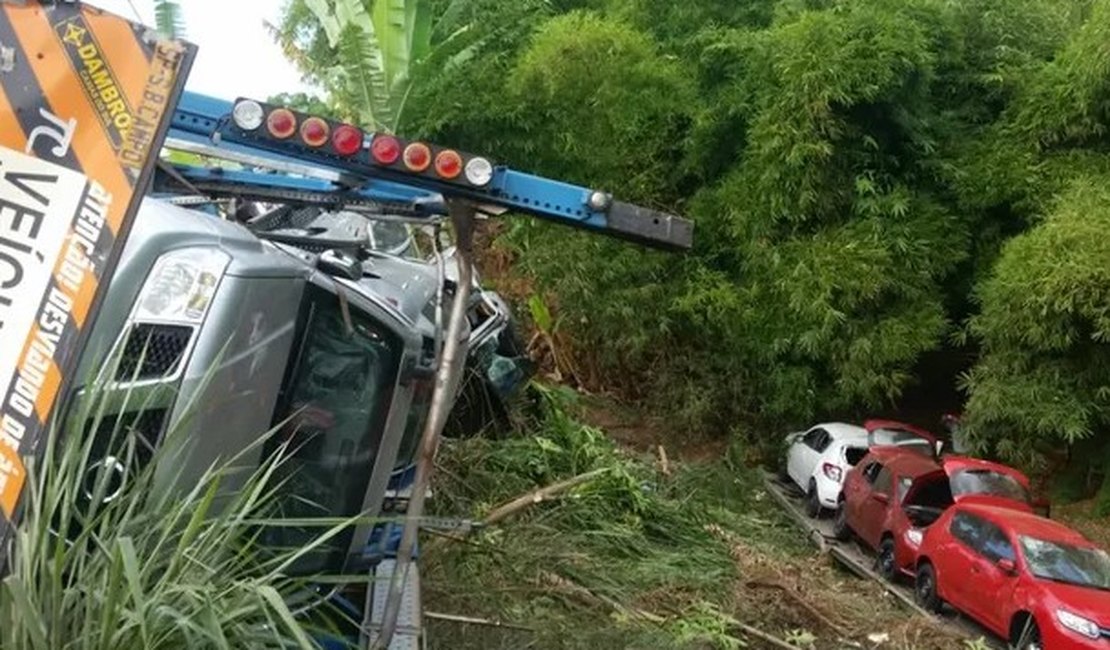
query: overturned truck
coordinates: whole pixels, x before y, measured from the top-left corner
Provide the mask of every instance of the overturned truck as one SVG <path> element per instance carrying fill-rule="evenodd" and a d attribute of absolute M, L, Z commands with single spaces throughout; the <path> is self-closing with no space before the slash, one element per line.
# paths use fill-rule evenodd
<path fill-rule="evenodd" d="M 166 480 L 185 481 L 221 461 L 257 468 L 281 445 L 292 452 L 282 471 L 282 514 L 292 518 L 331 517 L 363 521 L 303 558 L 294 572 L 367 575 L 364 585 L 342 592 L 359 594 L 358 643 L 411 648 L 420 641 L 419 575 L 413 560 L 436 443 L 458 404 L 498 403 L 524 383 L 530 371 L 503 300 L 480 287 L 471 262 L 473 228 L 479 219 L 510 212 L 675 251 L 691 246 L 692 224 L 681 218 L 617 201 L 605 192 L 518 172 L 492 159 L 243 98 L 230 102 L 182 92 L 194 48 L 80 3 L 0 2 L 0 208 L 0 234 L 41 271 L 2 280 L 5 289 L 20 283 L 20 294 L 7 300 L 0 354 L 0 393 L 19 397 L 0 406 L 0 540 L 6 553 L 21 513 L 27 458 L 40 455 L 53 424 L 91 435 L 93 456 L 85 499 L 113 499 L 172 434 L 183 446 Z M 40 198 L 53 213 L 36 241 L 11 205 Z M 290 525 L 266 533 L 274 545 L 293 548 L 311 538 L 310 531 Z M 101 196 L 100 230 L 82 238 L 82 202 Z M 120 100 L 107 107 L 87 65 L 95 57 Z M 40 346 L 53 298 L 64 299 L 50 351 Z M 73 251 L 82 260 L 73 279 L 62 273 Z M 458 426 L 482 424 L 471 412 Z M 34 359 L 49 361 L 40 373 Z"/>

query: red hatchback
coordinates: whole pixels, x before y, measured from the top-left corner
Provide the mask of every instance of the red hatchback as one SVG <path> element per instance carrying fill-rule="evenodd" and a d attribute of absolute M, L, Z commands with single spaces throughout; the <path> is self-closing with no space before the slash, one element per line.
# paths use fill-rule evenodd
<path fill-rule="evenodd" d="M 847 474 L 834 523 L 834 533 L 838 539 L 847 540 L 853 532 L 864 544 L 877 552 L 877 568 L 886 579 L 893 581 L 900 575 L 913 576 L 916 556 L 924 530 L 954 503 L 975 500 L 1030 512 L 1029 479 L 1020 472 L 1004 465 L 960 456 L 948 456 L 939 460 L 902 447 L 875 447 Z"/>
<path fill-rule="evenodd" d="M 869 445 L 873 447 L 882 446 L 896 447 L 917 452 L 927 456 L 934 456 L 939 452 L 938 440 L 934 434 L 918 427 L 906 423 L 890 420 L 872 419 L 864 422 L 864 428 L 868 433 Z"/>
<path fill-rule="evenodd" d="M 1110 646 L 1110 555 L 1076 532 L 1059 523 L 1028 513 L 976 503 L 961 503 L 945 512 L 925 533 L 917 563 L 915 594 L 920 604 L 936 612 L 945 601 L 1005 639 L 1019 650 L 1107 650 Z"/>

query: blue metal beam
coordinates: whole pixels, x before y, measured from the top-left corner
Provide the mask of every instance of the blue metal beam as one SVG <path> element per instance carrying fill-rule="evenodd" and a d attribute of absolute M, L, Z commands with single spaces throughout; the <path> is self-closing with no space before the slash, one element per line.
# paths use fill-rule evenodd
<path fill-rule="evenodd" d="M 492 181 L 484 188 L 464 186 L 374 165 L 355 159 L 343 160 L 280 142 L 244 138 L 230 122 L 233 103 L 193 93 L 185 93 L 173 117 L 169 137 L 288 165 L 308 165 L 342 175 L 344 183 L 338 184 L 264 174 L 190 169 L 181 170 L 186 179 L 215 182 L 271 185 L 316 192 L 348 193 L 367 200 L 396 201 L 428 201 L 440 196 L 451 199 L 467 199 L 480 204 L 533 215 L 551 221 L 663 248 L 684 249 L 692 245 L 692 223 L 679 217 L 620 202 L 612 202 L 603 210 L 590 209 L 589 198 L 594 191 L 588 188 L 517 171 L 503 166 L 496 167 Z"/>

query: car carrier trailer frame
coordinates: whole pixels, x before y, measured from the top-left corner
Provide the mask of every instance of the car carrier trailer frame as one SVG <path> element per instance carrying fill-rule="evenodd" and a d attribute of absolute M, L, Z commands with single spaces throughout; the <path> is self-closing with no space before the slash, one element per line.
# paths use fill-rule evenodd
<path fill-rule="evenodd" d="M 914 599 L 910 586 L 891 584 L 874 570 L 875 560 L 864 552 L 859 544 L 852 541 L 839 541 L 833 534 L 831 520 L 809 518 L 803 513 L 804 497 L 797 486 L 770 473 L 764 472 L 762 478 L 764 489 L 796 527 L 823 554 L 829 556 L 840 565 L 861 579 L 872 581 L 910 613 L 953 628 L 970 638 L 982 638 L 989 648 L 1002 650 L 1007 647 L 991 636 L 989 632 L 974 622 L 957 614 L 953 616 L 936 614 L 926 611 Z"/>

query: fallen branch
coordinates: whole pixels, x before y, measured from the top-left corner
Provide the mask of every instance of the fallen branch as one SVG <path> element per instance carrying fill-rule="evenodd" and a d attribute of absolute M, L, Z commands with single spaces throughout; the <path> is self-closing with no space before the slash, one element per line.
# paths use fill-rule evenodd
<path fill-rule="evenodd" d="M 748 636 L 759 639 L 777 648 L 781 648 L 785 650 L 798 650 L 796 646 L 790 644 L 768 633 L 738 621 L 733 620 L 729 623 Z"/>
<path fill-rule="evenodd" d="M 530 492 L 515 498 L 496 507 L 482 520 L 481 527 L 492 525 L 507 518 L 531 505 L 542 502 L 585 483 L 609 471 L 611 468 L 600 468 Z M 439 544 L 446 540 L 462 542 L 467 540 L 469 533 L 464 534 L 438 533 L 438 538 L 430 541 L 425 547 L 427 552 L 438 548 Z"/>
<path fill-rule="evenodd" d="M 667 477 L 671 477 L 671 471 L 668 456 L 664 447 L 661 443 L 658 447 L 660 470 L 663 475 Z"/>
<path fill-rule="evenodd" d="M 483 525 L 488 526 L 499 522 L 532 505 L 542 502 L 585 483 L 611 470 L 608 468 L 600 468 L 533 491 L 515 498 L 493 509 L 482 521 Z"/>
<path fill-rule="evenodd" d="M 746 582 L 746 586 L 752 588 L 766 588 L 779 590 L 785 594 L 793 601 L 808 612 L 825 627 L 835 632 L 842 637 L 849 635 L 842 627 L 828 617 L 793 589 L 782 583 L 754 580 Z"/>
<path fill-rule="evenodd" d="M 563 592 L 576 597 L 592 606 L 603 605 L 617 612 L 653 623 L 660 624 L 666 622 L 666 618 L 645 610 L 629 607 L 603 594 L 596 593 L 583 586 L 555 573 L 544 571 L 541 575 L 541 579 L 547 586 L 555 588 Z"/>
<path fill-rule="evenodd" d="M 458 615 L 425 611 L 422 616 L 429 619 L 467 624 L 478 625 L 526 631 L 535 631 L 534 628 L 487 619 Z"/>

